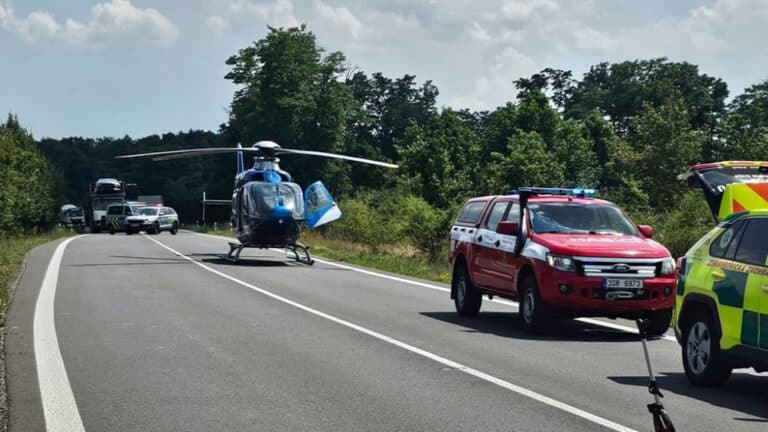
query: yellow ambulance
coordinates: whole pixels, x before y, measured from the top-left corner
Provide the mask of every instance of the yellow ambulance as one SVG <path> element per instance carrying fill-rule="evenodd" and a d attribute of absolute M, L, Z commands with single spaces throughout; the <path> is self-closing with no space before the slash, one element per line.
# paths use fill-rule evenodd
<path fill-rule="evenodd" d="M 752 367 L 759 371 L 768 371 L 768 268 L 765 263 L 768 256 L 768 162 L 732 161 L 698 165 L 678 177 L 702 188 L 718 225 L 697 242 L 678 262 L 679 275 L 673 323 L 676 336 L 682 347 L 683 366 L 690 383 L 705 386 L 716 386 L 725 382 L 734 368 Z"/>

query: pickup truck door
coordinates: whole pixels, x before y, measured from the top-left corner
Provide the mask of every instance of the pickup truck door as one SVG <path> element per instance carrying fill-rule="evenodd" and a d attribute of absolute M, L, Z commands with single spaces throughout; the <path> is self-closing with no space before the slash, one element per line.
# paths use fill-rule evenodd
<path fill-rule="evenodd" d="M 505 280 L 505 284 L 501 290 L 508 294 L 513 295 L 517 294 L 517 280 L 519 269 L 523 263 L 524 258 L 514 255 L 514 251 L 517 240 L 517 235 L 503 235 L 499 234 L 500 246 L 500 258 L 498 262 L 500 272 L 504 274 Z M 520 223 L 520 205 L 516 202 L 512 202 L 503 220 L 515 223 Z"/>
<path fill-rule="evenodd" d="M 481 226 L 477 231 L 474 244 L 475 256 L 474 281 L 479 285 L 487 287 L 495 290 L 503 291 L 509 282 L 509 278 L 502 267 L 501 263 L 503 256 L 501 249 L 502 236 L 496 232 L 496 228 L 505 215 L 510 203 L 509 201 L 498 201 L 493 204 Z"/>

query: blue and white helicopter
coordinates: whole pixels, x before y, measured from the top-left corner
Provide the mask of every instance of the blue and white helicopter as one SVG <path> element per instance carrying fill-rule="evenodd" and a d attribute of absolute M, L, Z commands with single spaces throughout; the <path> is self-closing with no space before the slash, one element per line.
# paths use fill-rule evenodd
<path fill-rule="evenodd" d="M 312 184 L 302 193 L 301 187 L 294 182 L 290 174 L 279 167 L 278 154 L 299 154 L 348 160 L 388 168 L 398 168 L 393 164 L 350 156 L 314 151 L 283 148 L 273 141 L 259 141 L 251 147 L 223 148 L 208 148 L 168 151 L 118 156 L 117 158 L 130 158 L 151 157 L 153 161 L 158 161 L 214 154 L 237 153 L 237 173 L 231 202 L 232 208 L 231 225 L 238 242 L 230 242 L 230 251 L 225 258 L 237 263 L 244 248 L 285 248 L 293 253 L 296 261 L 310 265 L 314 262 L 307 246 L 298 242 L 301 232 L 301 224 L 305 223 L 310 228 L 315 228 L 341 218 L 342 212 L 325 186 L 319 181 Z M 254 154 L 254 167 L 246 170 L 244 166 L 244 153 Z"/>

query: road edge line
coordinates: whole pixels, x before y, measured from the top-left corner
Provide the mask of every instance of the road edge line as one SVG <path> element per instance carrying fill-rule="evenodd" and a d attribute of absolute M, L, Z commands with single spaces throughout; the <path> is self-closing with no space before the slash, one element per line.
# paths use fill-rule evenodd
<path fill-rule="evenodd" d="M 50 260 L 43 279 L 35 307 L 33 326 L 33 347 L 35 358 L 37 375 L 45 422 L 47 431 L 66 432 L 81 432 L 85 431 L 66 371 L 59 347 L 55 326 L 54 303 L 60 268 L 64 252 L 69 243 L 84 236 L 76 236 L 65 240 L 57 246 Z"/>
<path fill-rule="evenodd" d="M 419 355 L 482 380 L 506 389 L 523 396 L 604 427 L 619 432 L 638 432 L 632 429 L 612 421 L 528 389 L 430 352 L 354 323 L 334 316 L 302 304 L 246 282 L 210 267 L 185 255 L 149 236 L 143 236 L 176 255 L 187 260 L 203 269 L 268 297 L 361 333 Z"/>

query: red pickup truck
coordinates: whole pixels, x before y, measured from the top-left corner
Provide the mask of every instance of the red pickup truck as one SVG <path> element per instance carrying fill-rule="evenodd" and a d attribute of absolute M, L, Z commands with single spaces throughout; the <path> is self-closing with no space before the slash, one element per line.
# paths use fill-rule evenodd
<path fill-rule="evenodd" d="M 613 203 L 594 198 L 595 190 L 544 188 L 522 188 L 504 195 L 473 198 L 466 203 L 451 230 L 449 242 L 452 281 L 451 296 L 460 315 L 475 316 L 479 313 L 483 295 L 504 297 L 520 301 L 519 320 L 526 331 L 542 330 L 555 317 L 597 316 L 635 318 L 645 316 L 650 319 L 649 334 L 660 335 L 668 329 L 675 301 L 676 263 L 667 249 L 652 239 L 653 231 L 650 226 L 636 225 Z"/>

